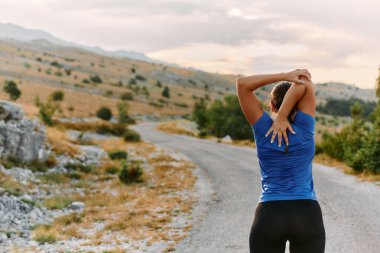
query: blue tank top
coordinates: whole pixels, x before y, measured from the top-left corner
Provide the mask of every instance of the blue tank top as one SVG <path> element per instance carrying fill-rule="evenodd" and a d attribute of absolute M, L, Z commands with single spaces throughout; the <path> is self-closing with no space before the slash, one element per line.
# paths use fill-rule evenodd
<path fill-rule="evenodd" d="M 315 151 L 314 134 L 315 118 L 308 114 L 298 111 L 295 116 L 294 120 L 291 124 L 296 134 L 288 133 L 289 142 L 288 153 L 285 152 L 285 145 L 283 139 L 281 147 L 278 148 L 277 137 L 273 143 L 270 143 L 271 135 L 264 137 L 271 126 L 273 121 L 267 112 L 264 112 L 260 118 L 251 126 L 254 134 L 261 173 L 262 192 L 259 201 L 260 202 L 279 200 L 310 199 L 317 200 L 314 190 L 312 172 L 312 163 Z"/>

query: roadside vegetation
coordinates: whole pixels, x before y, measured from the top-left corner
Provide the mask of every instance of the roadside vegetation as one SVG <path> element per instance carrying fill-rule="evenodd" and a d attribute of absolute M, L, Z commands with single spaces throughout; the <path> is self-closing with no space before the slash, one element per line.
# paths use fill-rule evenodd
<path fill-rule="evenodd" d="M 353 169 L 355 173 L 372 174 L 380 174 L 380 101 L 378 101 L 377 105 L 369 115 L 368 117 L 365 117 L 362 105 L 356 101 L 351 109 L 352 120 L 351 124 L 347 125 L 339 132 L 335 134 L 324 133 L 323 138 L 321 142 L 316 149 L 317 154 L 322 153 L 345 163 Z M 378 77 L 376 88 L 376 94 L 379 99 L 380 97 L 380 76 Z"/>

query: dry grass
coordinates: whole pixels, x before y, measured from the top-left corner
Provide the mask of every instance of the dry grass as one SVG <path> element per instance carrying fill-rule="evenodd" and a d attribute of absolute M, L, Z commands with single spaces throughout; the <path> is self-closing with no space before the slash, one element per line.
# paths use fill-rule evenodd
<path fill-rule="evenodd" d="M 48 141 L 52 146 L 52 150 L 58 154 L 67 154 L 65 155 L 73 156 L 81 153 L 80 149 L 75 145 L 73 144 L 64 131 L 54 127 L 46 127 L 46 134 Z"/>
<path fill-rule="evenodd" d="M 173 217 L 183 214 L 190 214 L 193 205 L 196 200 L 191 196 L 182 196 L 180 192 L 193 190 L 196 179 L 192 172 L 194 165 L 187 161 L 177 161 L 167 154 L 163 152 L 154 158 L 149 156 L 157 150 L 154 145 L 142 142 L 138 143 L 126 143 L 120 138 L 100 141 L 95 141 L 107 151 L 116 150 L 134 150 L 136 156 L 145 158 L 152 169 L 145 168 L 141 183 L 135 183 L 127 185 L 121 183 L 116 175 L 105 174 L 108 166 L 120 166 L 120 161 L 105 159 L 103 164 L 98 169 L 100 175 L 87 175 L 85 180 L 92 182 L 91 187 L 85 188 L 85 195 L 59 196 L 46 200 L 44 204 L 51 208 L 56 208 L 72 201 L 81 201 L 85 203 L 85 209 L 80 217 L 68 216 L 57 218 L 50 227 L 59 233 L 58 239 L 63 239 L 72 236 L 88 240 L 82 245 L 93 245 L 105 243 L 109 243 L 109 235 L 115 236 L 119 234 L 126 236 L 131 240 L 142 240 L 149 238 L 148 245 L 161 240 L 172 244 L 181 240 L 186 236 L 186 231 L 192 227 L 190 223 L 183 229 L 172 228 L 170 224 Z M 105 228 L 94 232 L 82 232 L 91 230 L 95 222 L 105 222 Z M 48 230 L 41 228 L 39 233 L 43 235 Z"/>
<path fill-rule="evenodd" d="M 380 175 L 378 174 L 374 174 L 367 171 L 359 172 L 356 171 L 349 166 L 333 158 L 332 158 L 325 154 L 319 154 L 314 156 L 314 162 L 320 163 L 329 166 L 337 168 L 341 170 L 346 174 L 355 175 L 359 180 L 364 181 L 372 181 L 370 182 L 380 181 Z"/>
<path fill-rule="evenodd" d="M 168 121 L 170 122 L 165 122 L 160 124 L 157 126 L 156 127 L 157 130 L 162 131 L 167 133 L 176 134 L 181 134 L 191 136 L 195 136 L 197 135 L 193 132 L 180 126 L 177 121 Z"/>
<path fill-rule="evenodd" d="M 9 176 L 2 172 L 0 172 L 0 187 L 4 189 L 6 191 L 13 195 L 20 195 L 27 190 L 27 186 L 22 185 L 19 183 L 13 178 Z"/>

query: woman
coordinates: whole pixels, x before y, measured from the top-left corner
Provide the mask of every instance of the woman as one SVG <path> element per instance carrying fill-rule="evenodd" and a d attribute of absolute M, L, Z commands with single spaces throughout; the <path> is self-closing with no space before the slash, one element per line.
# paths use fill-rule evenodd
<path fill-rule="evenodd" d="M 261 173 L 262 192 L 259 201 L 250 233 L 249 242 L 251 253 L 281 253 L 285 252 L 286 241 L 289 241 L 291 253 L 323 253 L 325 246 L 325 233 L 321 210 L 313 187 L 312 164 L 315 150 L 314 141 L 314 133 L 316 101 L 310 73 L 305 69 L 299 69 L 290 72 L 273 74 L 255 75 L 238 78 L 236 84 L 237 92 L 241 108 L 247 120 L 253 129 Z M 252 92 L 261 87 L 278 81 L 283 81 L 275 85 L 270 95 L 271 99 L 270 105 L 273 119 L 263 110 L 258 99 Z M 292 134 L 287 134 L 288 129 Z"/>

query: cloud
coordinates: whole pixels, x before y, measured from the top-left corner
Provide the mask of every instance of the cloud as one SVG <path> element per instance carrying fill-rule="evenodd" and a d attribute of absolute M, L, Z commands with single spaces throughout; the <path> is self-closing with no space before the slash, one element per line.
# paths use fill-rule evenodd
<path fill-rule="evenodd" d="M 12 22 L 28 27 L 46 30 L 65 39 L 84 44 L 97 45 L 110 49 L 131 49 L 143 52 L 160 59 L 205 69 L 211 71 L 245 73 L 290 69 L 300 65 L 318 70 L 322 73 L 330 73 L 335 69 L 342 80 L 354 80 L 352 76 L 346 79 L 343 70 L 359 73 L 356 69 L 370 68 L 372 73 L 376 73 L 380 51 L 378 44 L 380 35 L 374 27 L 380 23 L 378 12 L 380 4 L 377 0 L 363 0 L 359 2 L 349 2 L 342 0 L 331 1 L 327 0 L 314 1 L 296 0 L 291 1 L 275 0 L 258 1 L 244 0 L 237 1 L 219 0 L 202 1 L 198 0 L 83 0 L 2 0 L 0 4 L 0 20 L 7 22 Z M 357 74 L 354 81 L 362 80 L 363 85 L 376 78 Z"/>

